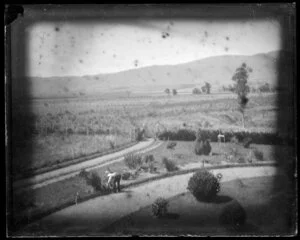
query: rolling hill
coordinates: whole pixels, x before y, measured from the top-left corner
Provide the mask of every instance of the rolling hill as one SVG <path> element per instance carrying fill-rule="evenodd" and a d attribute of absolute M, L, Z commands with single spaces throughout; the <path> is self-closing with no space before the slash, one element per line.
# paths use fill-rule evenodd
<path fill-rule="evenodd" d="M 163 92 L 165 88 L 176 89 L 179 91 L 188 91 L 195 87 L 201 87 L 206 81 L 212 84 L 212 92 L 217 91 L 224 85 L 233 84 L 231 78 L 237 68 L 244 62 L 254 70 L 249 77 L 249 83 L 250 87 L 259 85 L 267 82 L 273 86 L 277 84 L 278 66 L 279 62 L 287 63 L 282 58 L 282 51 L 273 51 L 275 52 L 263 53 L 250 56 L 234 55 L 215 56 L 187 63 L 175 65 L 152 66 L 133 69 L 116 73 L 84 76 L 54 77 L 46 78 L 32 77 L 24 79 L 20 82 L 26 83 L 29 97 L 37 98 L 87 96 L 93 96 L 110 92 L 146 92 L 150 93 L 159 92 Z M 23 91 L 25 87 L 21 87 L 14 83 L 13 94 L 17 95 L 17 92 Z"/>

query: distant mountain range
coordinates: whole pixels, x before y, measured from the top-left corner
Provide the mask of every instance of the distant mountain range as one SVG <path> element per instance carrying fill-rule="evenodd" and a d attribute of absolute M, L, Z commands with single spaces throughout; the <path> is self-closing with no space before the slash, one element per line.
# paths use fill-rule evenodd
<path fill-rule="evenodd" d="M 99 94 L 114 92 L 147 92 L 151 93 L 158 92 L 163 92 L 165 88 L 176 89 L 179 91 L 190 91 L 191 88 L 203 86 L 206 81 L 212 84 L 212 92 L 217 91 L 224 85 L 226 86 L 233 83 L 231 79 L 237 67 L 245 63 L 254 70 L 249 76 L 248 82 L 250 86 L 258 86 L 267 82 L 272 86 L 276 86 L 279 72 L 278 66 L 284 66 L 284 70 L 288 75 L 291 71 L 291 65 L 285 60 L 291 61 L 288 53 L 281 51 L 273 51 L 273 52 L 257 54 L 252 56 L 232 55 L 216 56 L 177 65 L 165 65 L 145 67 L 109 74 L 103 74 L 83 76 L 77 77 L 73 76 L 65 77 L 51 77 L 47 78 L 33 77 L 24 79 L 20 82 L 27 84 L 21 88 L 21 84 L 13 84 L 13 94 L 21 93 L 27 89 L 29 97 L 38 98 L 63 97 L 86 96 L 95 96 Z"/>

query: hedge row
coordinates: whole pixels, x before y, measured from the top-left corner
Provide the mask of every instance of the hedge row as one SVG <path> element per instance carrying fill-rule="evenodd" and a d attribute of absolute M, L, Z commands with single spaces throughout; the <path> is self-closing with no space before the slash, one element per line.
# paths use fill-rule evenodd
<path fill-rule="evenodd" d="M 282 145 L 293 145 L 295 140 L 291 137 L 285 137 L 281 136 L 277 133 L 267 132 L 261 132 L 241 131 L 237 131 L 225 130 L 221 132 L 225 136 L 226 142 L 229 142 L 231 138 L 235 136 L 240 143 L 251 137 L 252 143 L 259 144 Z M 165 131 L 159 134 L 158 137 L 161 140 L 184 141 L 196 141 L 197 132 L 192 130 L 186 129 L 181 129 L 177 131 Z M 213 143 L 218 141 L 219 130 L 215 129 L 199 129 L 198 131 L 203 135 L 207 136 Z"/>

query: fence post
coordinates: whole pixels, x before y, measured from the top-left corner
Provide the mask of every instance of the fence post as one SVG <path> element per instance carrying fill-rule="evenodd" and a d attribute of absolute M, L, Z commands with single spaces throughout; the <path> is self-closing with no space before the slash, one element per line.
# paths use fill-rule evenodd
<path fill-rule="evenodd" d="M 79 193 L 78 191 L 75 196 L 75 203 L 77 206 L 78 201 Z"/>

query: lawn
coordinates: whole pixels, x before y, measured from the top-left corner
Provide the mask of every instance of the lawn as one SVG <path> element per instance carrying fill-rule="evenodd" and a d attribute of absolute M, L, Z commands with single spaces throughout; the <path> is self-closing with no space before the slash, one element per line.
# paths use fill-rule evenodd
<path fill-rule="evenodd" d="M 163 174 L 167 172 L 166 168 L 162 162 L 163 157 L 166 157 L 174 162 L 174 163 L 179 169 L 188 169 L 198 167 L 202 167 L 203 161 L 205 161 L 205 166 L 223 164 L 233 163 L 237 164 L 246 162 L 247 156 L 252 149 L 257 148 L 262 152 L 263 156 L 262 161 L 275 161 L 273 154 L 274 146 L 262 145 L 252 145 L 250 149 L 246 149 L 240 145 L 231 143 L 211 143 L 212 147 L 212 156 L 197 156 L 193 151 L 194 142 L 177 141 L 174 150 L 167 149 L 167 142 L 165 142 L 157 148 L 151 151 L 141 155 L 143 156 L 152 154 L 154 158 L 154 164 L 157 169 L 157 173 L 140 172 L 135 179 L 121 181 L 121 185 L 126 183 L 130 183 L 138 181 Z M 17 195 L 13 199 L 14 212 L 19 215 L 28 217 L 39 214 L 53 211 L 53 210 L 69 204 L 74 204 L 76 194 L 79 193 L 79 199 L 94 195 L 97 192 L 90 186 L 86 182 L 81 176 L 77 176 L 65 180 L 50 184 L 46 186 Z M 109 166 L 110 170 L 121 172 L 135 172 L 131 170 L 125 165 L 124 161 L 121 161 L 91 170 L 96 173 L 101 177 L 102 181 L 106 181 L 105 172 Z M 276 146 L 276 150 L 281 149 L 284 155 L 284 151 L 293 151 L 289 148 L 284 146 Z M 225 155 L 232 152 L 235 149 L 236 156 L 227 160 Z M 244 161 L 239 160 L 243 157 Z M 254 158 L 253 162 L 258 161 Z"/>
<path fill-rule="evenodd" d="M 287 182 L 279 176 L 272 177 L 261 177 L 248 179 L 244 179 L 221 183 L 221 190 L 214 202 L 198 202 L 191 193 L 187 192 L 173 198 L 169 199 L 168 213 L 165 217 L 158 219 L 152 216 L 152 207 L 148 206 L 121 219 L 110 226 L 103 230 L 103 233 L 125 235 L 159 234 L 180 235 L 191 234 L 204 236 L 211 235 L 242 235 L 246 234 L 259 235 L 266 235 L 285 234 L 290 233 L 288 222 L 285 212 L 288 208 L 286 199 L 287 195 L 284 189 L 287 189 Z M 225 228 L 219 222 L 219 217 L 222 210 L 226 206 L 233 203 L 234 201 L 238 201 L 242 205 L 246 212 L 247 218 L 246 224 L 237 232 Z"/>

